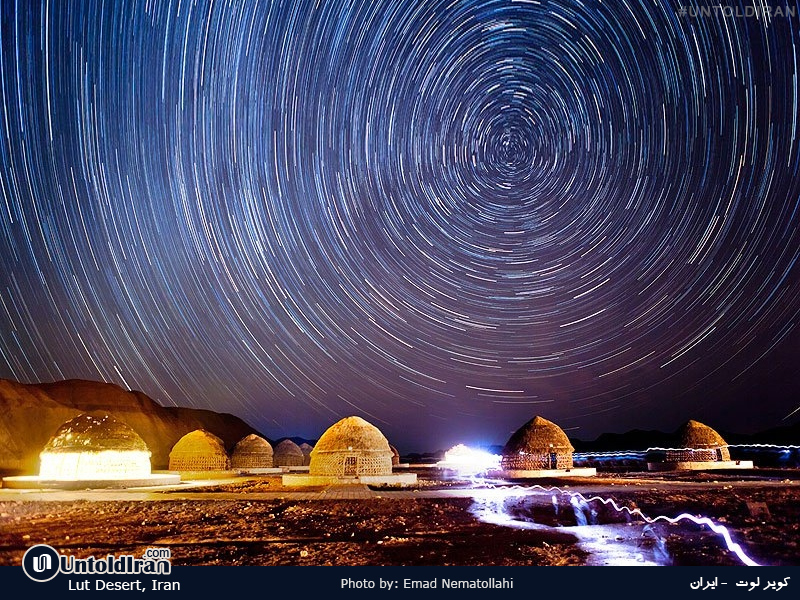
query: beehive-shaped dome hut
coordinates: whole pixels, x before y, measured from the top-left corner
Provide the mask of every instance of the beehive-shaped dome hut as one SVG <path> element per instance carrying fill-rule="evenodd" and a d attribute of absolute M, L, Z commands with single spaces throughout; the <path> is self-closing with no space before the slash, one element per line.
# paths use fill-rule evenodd
<path fill-rule="evenodd" d="M 231 466 L 235 469 L 262 468 L 271 468 L 273 465 L 273 449 L 270 443 L 263 438 L 255 434 L 250 434 L 239 441 L 233 449 L 231 457 Z"/>
<path fill-rule="evenodd" d="M 222 440 L 206 430 L 195 430 L 183 436 L 175 445 L 170 453 L 169 460 L 169 471 L 209 471 L 226 470 L 230 468 L 230 462 Z"/>
<path fill-rule="evenodd" d="M 311 454 L 310 474 L 343 477 L 379 476 L 392 474 L 392 453 L 387 440 L 380 430 L 360 417 L 350 416 L 339 421 L 326 430 L 315 446 Z"/>
<path fill-rule="evenodd" d="M 554 423 L 537 415 L 515 432 L 509 439 L 502 451 L 501 468 L 505 470 L 528 470 L 573 469 L 573 464 L 572 454 L 574 449 L 564 431 Z"/>
<path fill-rule="evenodd" d="M 679 431 L 681 448 L 666 451 L 666 462 L 693 462 L 730 461 L 730 453 L 725 440 L 713 429 L 704 424 L 694 420 L 689 420 Z"/>
<path fill-rule="evenodd" d="M 309 444 L 305 442 L 299 445 L 299 447 L 304 455 L 304 459 L 303 466 L 310 466 L 310 458 L 313 447 Z"/>
<path fill-rule="evenodd" d="M 107 414 L 82 414 L 61 425 L 40 453 L 40 480 L 56 481 L 101 480 L 146 478 L 151 474 L 150 452 L 144 441 L 131 427 Z"/>
<path fill-rule="evenodd" d="M 392 457 L 391 460 L 392 466 L 398 466 L 400 463 L 400 455 L 398 450 L 392 445 L 390 445 L 390 449 L 392 453 Z"/>
<path fill-rule="evenodd" d="M 273 463 L 275 467 L 284 466 L 303 466 L 304 462 L 304 456 L 302 451 L 296 443 L 289 439 L 286 439 L 277 444 L 274 450 Z"/>

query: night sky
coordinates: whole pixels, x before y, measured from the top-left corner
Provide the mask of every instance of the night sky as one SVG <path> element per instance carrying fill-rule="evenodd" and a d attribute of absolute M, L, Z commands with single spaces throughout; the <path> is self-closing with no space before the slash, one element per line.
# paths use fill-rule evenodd
<path fill-rule="evenodd" d="M 401 451 L 432 450 L 458 443 L 502 443 L 524 422 L 539 413 L 581 439 L 636 427 L 672 430 L 691 417 L 718 429 L 751 432 L 800 419 L 800 331 L 800 142 L 798 128 L 800 16 L 752 14 L 785 3 L 737 3 L 699 14 L 707 4 L 637 0 L 602 2 L 297 0 L 253 3 L 32 1 L 2 2 L 0 195 L 0 377 L 31 382 L 81 377 L 140 390 L 162 403 L 235 413 L 273 439 L 293 434 L 316 439 L 332 422 L 355 413 L 376 424 Z"/>

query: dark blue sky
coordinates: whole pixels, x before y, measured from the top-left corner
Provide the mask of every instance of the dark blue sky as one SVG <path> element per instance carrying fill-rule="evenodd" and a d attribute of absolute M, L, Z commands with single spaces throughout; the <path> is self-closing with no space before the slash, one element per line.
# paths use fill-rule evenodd
<path fill-rule="evenodd" d="M 435 449 L 459 442 L 498 443 L 537 413 L 584 439 L 635 427 L 673 429 L 691 417 L 723 430 L 753 431 L 797 420 L 800 283 L 798 88 L 800 18 L 796 15 L 748 16 L 736 2 L 730 10 L 697 14 L 697 4 L 670 2 L 359 1 L 219 3 L 159 2 L 2 2 L 0 194 L 0 376 L 28 382 L 80 377 L 142 390 L 162 403 L 233 412 L 273 438 L 289 435 L 315 437 L 340 417 L 357 414 L 375 423 L 402 451 Z"/>

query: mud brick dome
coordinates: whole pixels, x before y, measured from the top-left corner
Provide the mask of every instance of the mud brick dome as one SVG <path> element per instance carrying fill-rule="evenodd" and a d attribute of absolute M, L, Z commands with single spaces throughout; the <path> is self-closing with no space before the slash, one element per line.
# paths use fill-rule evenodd
<path fill-rule="evenodd" d="M 273 461 L 274 466 L 304 466 L 304 456 L 300 447 L 290 439 L 285 439 L 275 446 Z"/>
<path fill-rule="evenodd" d="M 502 451 L 501 469 L 509 470 L 571 469 L 573 465 L 572 453 L 574 449 L 564 431 L 556 424 L 538 415 L 526 423 L 511 436 Z"/>
<path fill-rule="evenodd" d="M 392 461 L 393 453 L 386 438 L 377 427 L 357 416 L 350 416 L 339 421 L 326 430 L 315 446 L 311 454 L 310 471 L 311 475 L 324 475 L 342 477 L 379 476 L 392 474 Z"/>
<path fill-rule="evenodd" d="M 690 420 L 679 430 L 681 449 L 668 450 L 666 454 L 666 462 L 672 462 L 730 461 L 730 453 L 725 440 L 712 428 L 695 420 Z"/>
<path fill-rule="evenodd" d="M 299 446 L 304 456 L 304 466 L 310 465 L 310 458 L 313 448 L 314 447 L 307 443 L 303 443 L 299 445 Z"/>
<path fill-rule="evenodd" d="M 195 430 L 182 437 L 175 445 L 170 453 L 169 469 L 173 471 L 205 471 L 226 470 L 231 466 L 224 444 L 220 438 L 205 430 Z"/>
<path fill-rule="evenodd" d="M 250 434 L 238 442 L 234 448 L 231 458 L 231 465 L 233 469 L 242 468 L 271 468 L 273 465 L 273 449 L 270 443 L 262 437 L 254 434 Z"/>

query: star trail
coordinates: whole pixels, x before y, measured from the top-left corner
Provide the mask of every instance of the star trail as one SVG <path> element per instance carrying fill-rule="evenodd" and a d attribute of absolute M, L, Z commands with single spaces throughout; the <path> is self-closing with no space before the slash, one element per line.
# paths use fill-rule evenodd
<path fill-rule="evenodd" d="M 580 438 L 633 427 L 673 429 L 690 417 L 740 432 L 789 423 L 798 406 L 796 364 L 800 310 L 800 164 L 798 132 L 799 18 L 794 5 L 758 1 L 717 5 L 667 1 L 471 1 L 75 2 L 2 2 L 0 160 L 0 376 L 27 382 L 72 378 L 102 380 L 143 391 L 162 403 L 233 412 L 273 438 L 294 434 L 313 438 L 342 416 L 357 414 L 374 421 L 403 451 L 443 448 L 458 442 L 500 443 L 533 414 L 544 414 Z"/>

